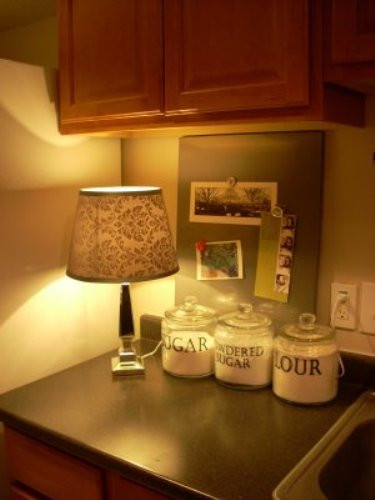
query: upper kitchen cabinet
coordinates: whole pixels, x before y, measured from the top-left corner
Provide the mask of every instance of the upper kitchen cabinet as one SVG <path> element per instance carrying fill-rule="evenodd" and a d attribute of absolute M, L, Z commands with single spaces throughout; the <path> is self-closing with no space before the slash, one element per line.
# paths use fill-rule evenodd
<path fill-rule="evenodd" d="M 60 130 L 64 133 L 125 131 L 140 128 L 263 121 L 298 120 L 327 120 L 360 125 L 363 120 L 364 100 L 360 94 L 323 81 L 323 0 L 123 0 L 60 0 Z"/>
<path fill-rule="evenodd" d="M 366 93 L 375 95 L 375 0 L 325 0 L 325 79 L 360 90 Z"/>
<path fill-rule="evenodd" d="M 309 23 L 307 2 L 303 0 L 237 0 L 231 1 L 167 0 L 165 12 L 165 66 L 166 112 L 170 114 L 255 109 L 283 108 L 293 106 L 306 106 L 309 102 Z"/>
<path fill-rule="evenodd" d="M 103 130 L 127 116 L 133 116 L 137 119 L 156 115 L 162 112 L 163 107 L 162 0 L 59 0 L 59 43 L 60 125 L 62 131 L 87 130 L 92 128 Z"/>

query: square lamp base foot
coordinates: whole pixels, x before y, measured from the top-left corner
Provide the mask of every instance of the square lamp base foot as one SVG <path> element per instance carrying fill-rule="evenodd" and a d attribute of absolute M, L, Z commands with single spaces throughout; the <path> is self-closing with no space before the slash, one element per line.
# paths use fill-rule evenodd
<path fill-rule="evenodd" d="M 135 375 L 144 374 L 145 370 L 143 362 L 141 359 L 135 359 L 131 361 L 121 361 L 119 356 L 118 356 L 111 359 L 112 371 L 113 375 L 122 375 L 120 376 L 128 375 Z"/>

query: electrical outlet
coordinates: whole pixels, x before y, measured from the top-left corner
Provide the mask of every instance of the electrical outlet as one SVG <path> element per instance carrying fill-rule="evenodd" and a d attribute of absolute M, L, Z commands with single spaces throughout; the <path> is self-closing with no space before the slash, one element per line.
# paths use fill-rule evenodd
<path fill-rule="evenodd" d="M 353 330 L 356 328 L 357 312 L 357 285 L 350 284 L 331 283 L 331 325 L 335 327 Z"/>

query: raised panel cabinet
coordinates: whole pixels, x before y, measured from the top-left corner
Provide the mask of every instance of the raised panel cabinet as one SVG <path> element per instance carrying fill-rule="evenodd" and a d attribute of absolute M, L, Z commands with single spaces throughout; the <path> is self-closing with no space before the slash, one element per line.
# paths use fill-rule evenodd
<path fill-rule="evenodd" d="M 58 451 L 36 440 L 30 438 L 8 427 L 5 427 L 5 444 L 7 469 L 11 484 L 12 500 L 21 499 L 31 499 L 43 496 L 54 499 L 81 500 L 85 498 L 92 500 L 101 500 L 103 496 L 103 474 L 101 470 L 66 454 Z"/>
<path fill-rule="evenodd" d="M 168 497 L 158 493 L 126 479 L 117 474 L 112 472 L 108 472 L 106 477 L 108 500 L 167 500 Z"/>
<path fill-rule="evenodd" d="M 72 456 L 5 426 L 5 447 L 7 471 L 10 482 L 10 492 L 11 500 L 39 500 L 43 499 L 64 500 L 166 500 L 168 497 L 123 477 L 116 473 L 90 465 Z"/>
<path fill-rule="evenodd" d="M 328 120 L 359 125 L 363 123 L 364 101 L 361 95 L 323 82 L 322 17 L 323 0 L 59 0 L 60 36 L 59 66 L 60 98 L 59 110 L 60 132 L 65 133 L 90 132 L 118 132 L 146 128 L 258 121 L 299 120 Z"/>
<path fill-rule="evenodd" d="M 366 92 L 375 94 L 375 0 L 325 0 L 325 80 L 346 84 L 351 84 Z"/>
<path fill-rule="evenodd" d="M 41 498 L 39 494 L 28 490 L 28 489 L 21 485 L 16 484 L 12 484 L 10 488 L 10 494 L 11 500 L 41 500 Z"/>
<path fill-rule="evenodd" d="M 165 68 L 166 114 L 279 108 L 283 107 L 306 106 L 309 102 L 309 20 L 307 0 L 233 0 L 229 1 L 175 0 L 165 0 Z"/>
<path fill-rule="evenodd" d="M 116 121 L 130 115 L 152 116 L 160 114 L 164 106 L 162 29 L 162 0 L 59 0 L 59 85 L 60 101 L 59 106 L 61 130 L 73 128 L 75 123 L 103 122 L 103 129 L 107 120 Z"/>

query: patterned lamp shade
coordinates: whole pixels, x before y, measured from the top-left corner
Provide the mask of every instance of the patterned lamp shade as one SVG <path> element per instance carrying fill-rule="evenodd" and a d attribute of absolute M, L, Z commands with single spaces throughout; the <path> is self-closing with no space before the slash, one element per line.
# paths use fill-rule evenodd
<path fill-rule="evenodd" d="M 111 188 L 89 188 L 80 190 L 67 269 L 67 275 L 76 279 L 86 281 L 115 283 L 143 281 L 164 277 L 176 273 L 179 268 L 169 226 L 161 189 L 153 187 L 113 187 Z"/>

